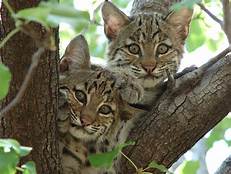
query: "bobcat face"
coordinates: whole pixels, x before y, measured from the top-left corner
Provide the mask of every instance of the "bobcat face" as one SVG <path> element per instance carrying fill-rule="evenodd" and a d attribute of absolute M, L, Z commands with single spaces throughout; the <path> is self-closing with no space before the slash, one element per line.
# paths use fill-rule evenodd
<path fill-rule="evenodd" d="M 128 17 L 110 2 L 105 2 L 102 8 L 103 17 L 105 22 L 105 32 L 110 41 L 109 43 L 108 56 L 108 62 L 109 66 L 118 69 L 126 69 L 126 72 L 139 79 L 140 83 L 146 88 L 154 87 L 167 77 L 166 70 L 173 74 L 177 72 L 182 56 L 184 42 L 188 33 L 188 26 L 193 11 L 185 8 L 179 11 L 172 13 L 167 16 L 163 16 L 156 13 L 148 14 L 150 13 L 138 14 L 130 18 Z"/>
<path fill-rule="evenodd" d="M 60 63 L 60 94 L 59 99 L 60 103 L 59 108 L 59 118 L 58 123 L 59 131 L 62 135 L 68 132 L 75 138 L 86 142 L 96 140 L 101 136 L 110 133 L 114 134 L 115 127 L 118 127 L 120 121 L 129 119 L 134 114 L 135 110 L 124 101 L 121 96 L 121 90 L 118 85 L 117 78 L 113 73 L 100 67 L 95 66 L 90 64 L 90 60 L 87 43 L 81 35 L 72 40 L 68 46 L 64 55 Z"/>
<path fill-rule="evenodd" d="M 70 112 L 69 114 L 70 118 L 70 133 L 77 138 L 90 140 L 91 139 L 95 139 L 102 135 L 107 133 L 108 129 L 111 127 L 112 123 L 119 121 L 119 114 L 117 108 L 119 107 L 117 102 L 119 101 L 119 97 L 116 90 L 113 89 L 114 84 L 114 80 L 104 76 L 104 72 L 96 72 L 85 82 L 79 83 L 71 88 L 65 89 Z"/>
<path fill-rule="evenodd" d="M 144 84 L 145 88 L 154 86 L 167 77 L 166 70 L 168 70 L 172 73 L 175 73 L 179 65 L 179 62 L 181 58 L 181 54 L 183 50 L 181 46 L 174 45 L 164 27 L 166 24 L 163 20 L 156 15 L 139 15 L 128 25 L 138 28 L 130 33 L 126 30 L 130 30 L 129 26 L 123 30 L 118 34 L 118 38 L 110 43 L 108 54 L 110 55 L 108 62 L 110 66 L 121 68 L 125 68 L 128 72 L 140 80 L 140 84 Z M 149 25 L 152 25 L 152 27 L 148 28 Z M 158 19 L 159 23 L 155 20 Z M 116 46 L 119 45 L 119 47 Z"/>

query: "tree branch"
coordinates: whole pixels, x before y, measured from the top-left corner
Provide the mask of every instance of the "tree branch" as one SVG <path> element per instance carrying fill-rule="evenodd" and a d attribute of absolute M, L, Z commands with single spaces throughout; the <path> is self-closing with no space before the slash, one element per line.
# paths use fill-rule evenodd
<path fill-rule="evenodd" d="M 2 48 L 8 40 L 12 37 L 21 30 L 19 29 L 21 28 L 15 28 L 15 29 L 8 33 L 8 34 L 0 43 L 0 48 Z"/>
<path fill-rule="evenodd" d="M 182 88 L 183 89 L 176 94 L 173 89 L 166 89 L 150 113 L 144 116 L 136 123 L 135 128 L 131 132 L 128 139 L 136 142 L 136 145 L 127 149 L 126 153 L 138 167 L 145 167 L 150 161 L 154 160 L 161 164 L 165 165 L 166 167 L 170 167 L 180 156 L 190 148 L 205 134 L 230 112 L 231 108 L 231 56 L 229 55 L 224 58 L 221 57 L 225 54 L 221 54 L 220 57 L 216 55 L 215 59 L 221 58 L 215 64 L 211 63 L 212 66 L 208 69 L 202 66 L 202 69 L 207 69 L 202 75 L 202 78 L 199 72 L 199 77 L 195 82 L 196 72 L 191 72 L 176 80 L 176 83 L 183 85 L 182 81 L 188 80 L 192 82 Z M 134 173 L 134 170 L 126 160 L 123 160 L 121 168 L 123 173 Z M 155 171 L 155 174 L 159 174 L 159 171 Z"/>
<path fill-rule="evenodd" d="M 205 10 L 205 14 L 206 12 L 212 19 L 218 23 L 221 27 L 222 29 L 224 26 L 224 25 L 223 21 L 218 18 L 211 12 L 201 3 L 198 3 L 198 7 L 199 5 L 200 7 L 204 12 Z"/>
<path fill-rule="evenodd" d="M 231 6 L 229 0 L 224 0 L 222 1 L 224 16 L 224 30 L 228 39 L 229 43 L 231 43 Z"/>
<path fill-rule="evenodd" d="M 45 52 L 45 48 L 41 47 L 36 51 L 32 57 L 32 62 L 29 69 L 27 74 L 23 82 L 19 91 L 14 99 L 4 108 L 0 111 L 0 119 L 18 104 L 21 100 L 24 95 L 29 84 L 32 78 L 37 66 L 38 66 L 41 55 Z"/>
<path fill-rule="evenodd" d="M 229 47 L 196 70 L 185 75 L 175 80 L 169 77 L 170 82 L 164 83 L 158 91 L 161 95 L 157 102 L 153 105 L 152 110 L 149 114 L 142 116 L 137 122 L 129 135 L 128 139 L 136 142 L 136 146 L 128 147 L 125 152 L 128 157 L 136 164 L 138 168 L 144 168 L 153 160 L 160 164 L 169 167 L 185 152 L 189 149 L 204 135 L 221 120 L 228 114 L 231 109 L 231 56 L 226 54 L 230 52 L 231 48 Z M 134 0 L 131 14 L 135 15 L 139 13 L 143 13 L 153 11 L 167 13 L 172 4 L 180 1 L 174 0 L 147 0 L 143 1 L 139 0 Z M 126 160 L 122 159 L 121 165 L 119 173 L 126 173 L 131 174 L 135 172 L 133 167 Z M 153 173 L 157 174 L 162 173 L 156 169 Z M 227 24 L 227 22 L 224 22 L 224 29 Z"/>

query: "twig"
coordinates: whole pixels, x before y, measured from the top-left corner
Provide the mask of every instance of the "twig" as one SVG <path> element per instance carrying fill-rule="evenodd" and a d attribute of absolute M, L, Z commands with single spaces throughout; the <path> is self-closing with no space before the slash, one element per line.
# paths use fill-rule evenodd
<path fill-rule="evenodd" d="M 173 88 L 172 92 L 176 93 L 174 94 L 176 95 L 181 92 L 187 88 L 191 87 L 195 85 L 199 82 L 206 71 L 214 64 L 229 53 L 230 51 L 231 53 L 231 46 L 230 46 L 217 55 L 209 60 L 209 61 L 193 71 L 184 75 L 179 77 L 175 84 L 174 88 Z M 179 80 L 180 79 L 182 80 Z"/>
<path fill-rule="evenodd" d="M 9 4 L 7 0 L 3 0 L 3 4 L 5 5 L 7 9 L 10 13 L 13 18 L 15 13 Z"/>
<path fill-rule="evenodd" d="M 16 27 L 18 28 L 16 28 L 7 34 L 7 36 L 2 40 L 0 44 L 0 48 L 2 48 L 9 39 L 18 32 L 20 31 L 20 28 Z"/>
<path fill-rule="evenodd" d="M 23 82 L 19 91 L 14 99 L 1 111 L 0 112 L 0 119 L 4 117 L 3 116 L 16 106 L 21 100 L 24 95 L 29 84 L 31 80 L 36 68 L 38 65 L 41 55 L 44 53 L 45 49 L 46 48 L 41 47 L 33 54 L 32 58 L 32 62 L 30 66 L 27 74 Z"/>
<path fill-rule="evenodd" d="M 16 171 L 17 170 L 21 172 L 25 172 L 23 171 L 25 170 L 19 167 L 16 167 Z"/>
<path fill-rule="evenodd" d="M 138 168 L 137 167 L 132 160 L 121 151 L 119 152 L 133 165 L 137 172 Z"/>
<path fill-rule="evenodd" d="M 198 6 L 200 6 L 200 8 L 208 14 L 212 19 L 218 23 L 221 27 L 222 29 L 224 26 L 224 22 L 221 20 L 206 8 L 202 3 L 198 3 Z"/>
<path fill-rule="evenodd" d="M 231 9 L 229 0 L 223 0 L 222 3 L 223 7 L 224 19 L 224 30 L 228 39 L 229 43 L 231 43 L 231 18 L 230 20 L 231 16 Z"/>
<path fill-rule="evenodd" d="M 229 53 L 231 52 L 231 45 L 228 47 L 220 53 L 214 57 L 210 59 L 207 63 L 204 64 L 200 67 L 197 69 L 202 69 L 200 70 L 205 71 L 214 64 Z"/>
<path fill-rule="evenodd" d="M 81 33 L 81 34 L 85 34 L 88 30 L 89 29 L 89 25 L 92 24 L 98 26 L 103 26 L 103 25 L 99 23 L 96 19 L 97 13 L 100 9 L 103 3 L 102 1 L 94 10 L 93 13 L 92 17 L 93 15 L 92 20 L 91 18 L 87 26 L 85 27 L 84 28 Z"/>

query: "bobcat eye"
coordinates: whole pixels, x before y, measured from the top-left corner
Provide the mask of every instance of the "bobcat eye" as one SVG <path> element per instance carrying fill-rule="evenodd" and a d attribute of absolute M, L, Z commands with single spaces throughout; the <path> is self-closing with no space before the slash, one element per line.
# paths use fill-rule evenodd
<path fill-rule="evenodd" d="M 157 53 L 160 54 L 164 54 L 168 52 L 169 48 L 166 44 L 160 44 L 157 48 Z"/>
<path fill-rule="evenodd" d="M 128 46 L 129 53 L 130 52 L 133 54 L 139 54 L 140 50 L 140 47 L 136 44 L 132 44 Z"/>
<path fill-rule="evenodd" d="M 76 90 L 75 93 L 76 98 L 82 103 L 86 103 L 87 99 L 86 95 L 83 91 L 79 90 Z"/>
<path fill-rule="evenodd" d="M 112 110 L 110 106 L 106 105 L 102 105 L 99 109 L 99 113 L 106 115 L 112 112 Z"/>

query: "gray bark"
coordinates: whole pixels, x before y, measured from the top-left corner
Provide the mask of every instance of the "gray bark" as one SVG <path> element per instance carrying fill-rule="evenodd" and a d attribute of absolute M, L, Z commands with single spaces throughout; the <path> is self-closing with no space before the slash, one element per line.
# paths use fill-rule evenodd
<path fill-rule="evenodd" d="M 31 160 L 35 161 L 38 174 L 58 174 L 60 170 L 59 156 L 56 139 L 57 139 L 56 128 L 56 123 L 55 125 L 57 111 L 58 73 L 57 65 L 58 59 L 58 50 L 52 52 L 47 50 L 41 57 L 40 61 L 35 73 L 33 75 L 31 82 L 28 86 L 25 94 L 18 105 L 4 115 L 4 118 L 0 120 L 0 138 L 13 138 L 19 141 L 21 145 L 33 147 L 31 154 L 27 157 L 23 159 L 22 163 L 25 161 Z M 20 88 L 30 66 L 32 56 L 38 49 L 35 43 L 35 41 L 28 36 L 22 33 L 18 33 L 10 39 L 0 51 L 0 56 L 4 64 L 8 66 L 12 74 L 12 77 L 9 94 L 1 104 L 0 108 L 4 108 L 9 103 L 10 103 L 17 93 Z M 14 29 L 14 22 L 7 10 L 2 5 L 1 12 L 1 39 L 7 35 L 10 31 Z M 36 6 L 39 2 L 38 0 L 34 1 L 22 0 L 11 0 L 9 3 L 15 11 L 28 7 Z M 41 26 L 35 23 L 33 27 L 37 34 L 43 39 L 45 33 Z M 58 40 L 57 29 L 53 32 L 55 32 L 56 45 L 58 46 Z"/>
<path fill-rule="evenodd" d="M 207 70 L 201 80 L 195 85 L 191 85 L 186 88 L 176 95 L 171 93 L 171 90 L 166 90 L 162 95 L 158 102 L 150 113 L 140 119 L 130 134 L 128 139 L 136 142 L 136 145 L 128 148 L 126 152 L 131 159 L 139 166 L 145 167 L 150 161 L 154 160 L 168 167 L 169 167 L 184 153 L 188 150 L 204 135 L 228 114 L 231 108 L 231 56 L 227 56 L 219 61 Z M 134 170 L 125 159 L 123 162 L 123 173 L 134 173 Z M 158 170 L 156 173 L 160 173 Z M 182 80 L 182 78 L 177 80 Z"/>

